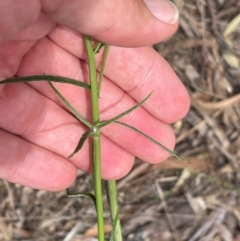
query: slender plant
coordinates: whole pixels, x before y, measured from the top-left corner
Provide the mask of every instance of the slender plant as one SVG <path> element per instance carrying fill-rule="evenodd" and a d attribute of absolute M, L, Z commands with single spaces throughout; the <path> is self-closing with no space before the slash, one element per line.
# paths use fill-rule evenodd
<path fill-rule="evenodd" d="M 82 123 L 88 128 L 87 131 L 82 134 L 76 147 L 68 158 L 72 158 L 81 149 L 88 138 L 91 138 L 92 148 L 91 146 L 92 176 L 93 180 L 94 194 L 90 193 L 77 193 L 73 194 L 66 190 L 69 197 L 86 196 L 92 199 L 96 209 L 97 214 L 98 234 L 98 241 L 105 241 L 104 227 L 102 183 L 101 172 L 101 154 L 100 129 L 112 123 L 116 123 L 122 125 L 143 136 L 183 162 L 184 160 L 166 147 L 141 131 L 125 123 L 119 121 L 119 119 L 125 116 L 139 107 L 150 98 L 152 93 L 131 108 L 116 116 L 108 120 L 100 120 L 99 99 L 101 88 L 109 47 L 108 45 L 101 43 L 94 47 L 90 36 L 84 36 L 89 68 L 89 74 L 90 84 L 65 77 L 46 75 L 37 75 L 33 76 L 17 77 L 6 79 L 0 82 L 0 84 L 7 84 L 19 82 L 42 81 L 47 81 L 52 89 L 65 105 L 72 114 Z M 68 83 L 89 90 L 91 93 L 92 115 L 92 123 L 87 120 L 82 116 L 77 111 L 54 86 L 51 82 Z M 123 241 L 119 214 L 119 209 L 117 199 L 117 192 L 116 181 L 107 181 L 107 191 L 112 223 L 112 230 L 110 238 L 111 241 Z M 97 78 L 97 72 L 95 57 L 103 47 L 104 49 L 103 58 L 100 70 L 99 77 Z"/>

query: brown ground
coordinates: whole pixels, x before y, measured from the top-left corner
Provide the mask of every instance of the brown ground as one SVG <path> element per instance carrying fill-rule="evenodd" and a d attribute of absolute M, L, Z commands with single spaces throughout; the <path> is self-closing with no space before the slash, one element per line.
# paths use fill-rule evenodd
<path fill-rule="evenodd" d="M 119 200 L 121 207 L 121 217 L 123 225 L 124 240 L 131 241 L 220 241 L 240 241 L 240 235 L 240 127 L 240 23 L 235 29 L 231 20 L 240 13 L 240 0 L 186 0 L 185 5 L 181 11 L 180 28 L 176 35 L 167 42 L 155 46 L 155 49 L 169 61 L 186 86 L 191 95 L 192 101 L 191 110 L 185 119 L 176 123 L 174 127 L 177 137 L 177 143 L 176 152 L 189 161 L 187 164 L 171 159 L 161 164 L 153 166 L 137 161 L 134 169 L 128 176 L 119 182 Z M 92 203 L 86 198 L 68 198 L 65 192 L 53 193 L 35 190 L 1 181 L 0 186 L 0 240 L 13 241 L 17 240 L 52 241 L 92 241 L 96 240 L 95 212 Z M 79 173 L 75 186 L 78 191 L 91 191 L 91 178 L 87 175 Z M 106 232 L 110 231 L 109 215 L 106 211 Z M 175 0 L 176 4 L 180 7 L 182 0 Z"/>

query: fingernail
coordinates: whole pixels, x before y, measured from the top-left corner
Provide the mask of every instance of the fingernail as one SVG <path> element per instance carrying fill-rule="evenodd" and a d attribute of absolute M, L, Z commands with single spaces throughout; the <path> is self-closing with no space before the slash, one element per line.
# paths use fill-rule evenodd
<path fill-rule="evenodd" d="M 167 0 L 144 0 L 145 3 L 153 15 L 161 21 L 162 21 L 169 24 L 173 24 L 177 22 L 179 16 L 179 12 L 177 7 L 171 2 Z"/>

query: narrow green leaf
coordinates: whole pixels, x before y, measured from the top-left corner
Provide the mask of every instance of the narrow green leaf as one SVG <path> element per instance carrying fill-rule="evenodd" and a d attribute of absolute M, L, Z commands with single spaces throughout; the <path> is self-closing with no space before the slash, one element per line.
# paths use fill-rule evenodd
<path fill-rule="evenodd" d="M 116 230 L 117 224 L 119 220 L 119 209 L 117 209 L 117 212 L 112 224 L 112 230 L 110 236 L 110 241 L 122 241 L 122 237 L 121 235 L 119 240 L 118 236 L 117 238 L 115 232 Z"/>
<path fill-rule="evenodd" d="M 147 139 L 159 146 L 166 151 L 176 158 L 181 161 L 186 162 L 186 160 L 185 160 L 179 156 L 177 154 L 166 147 L 159 142 L 149 136 L 136 128 L 129 125 L 128 124 L 117 121 L 114 122 L 117 123 L 126 127 L 134 131 L 143 136 Z"/>
<path fill-rule="evenodd" d="M 73 193 L 73 194 L 69 192 L 69 189 L 67 189 L 67 196 L 70 197 L 87 197 L 91 199 L 94 203 L 94 204 L 96 208 L 96 199 L 94 195 L 92 193 L 88 192 L 77 193 Z"/>
<path fill-rule="evenodd" d="M 149 99 L 153 92 L 150 93 L 150 94 L 141 101 L 135 105 L 131 108 L 116 116 L 111 119 L 107 120 L 108 121 L 103 121 L 96 125 L 97 128 L 99 129 L 111 123 L 112 123 L 125 116 L 139 107 L 145 102 Z"/>
<path fill-rule="evenodd" d="M 180 6 L 178 8 L 179 11 L 182 10 L 185 4 L 185 2 L 182 2 Z"/>
<path fill-rule="evenodd" d="M 98 96 L 99 96 L 101 88 L 103 78 L 104 74 L 105 66 L 106 66 L 107 58 L 109 50 L 110 45 L 109 47 L 109 45 L 105 45 L 105 49 L 104 51 L 103 58 L 102 62 L 101 67 L 99 78 L 98 85 Z"/>
<path fill-rule="evenodd" d="M 93 50 L 95 54 L 99 53 L 101 48 L 106 45 L 104 44 L 106 43 L 99 42 L 95 48 Z"/>
<path fill-rule="evenodd" d="M 122 241 L 123 239 L 122 235 L 121 224 L 119 216 L 119 208 L 117 194 L 117 188 L 116 181 L 114 180 L 110 180 L 106 182 L 107 186 L 106 192 L 110 209 L 112 225 L 113 227 L 111 235 L 110 240 L 118 241 Z"/>
<path fill-rule="evenodd" d="M 68 159 L 69 157 L 69 159 L 73 157 L 78 151 L 80 151 L 83 145 L 90 135 L 94 134 L 93 133 L 92 131 L 87 131 L 83 133 L 73 153 L 69 155 Z"/>
<path fill-rule="evenodd" d="M 82 87 L 86 89 L 90 89 L 90 85 L 87 84 L 83 82 L 68 78 L 64 77 L 48 75 L 34 75 L 32 76 L 16 77 L 10 78 L 0 81 L 0 84 L 7 84 L 19 82 L 24 82 L 41 81 L 49 81 L 62 83 L 66 83 Z"/>
<path fill-rule="evenodd" d="M 93 125 L 89 122 L 79 114 L 73 106 L 64 98 L 58 90 L 54 87 L 52 83 L 48 81 L 48 82 L 50 86 L 56 94 L 62 101 L 73 115 L 84 124 L 91 129 L 92 129 Z"/>

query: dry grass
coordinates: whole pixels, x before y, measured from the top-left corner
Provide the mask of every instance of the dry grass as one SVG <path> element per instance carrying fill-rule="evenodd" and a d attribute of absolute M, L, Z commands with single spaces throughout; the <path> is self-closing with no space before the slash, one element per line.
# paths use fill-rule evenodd
<path fill-rule="evenodd" d="M 176 35 L 167 42 L 156 45 L 155 49 L 169 61 L 186 86 L 192 98 L 191 110 L 185 119 L 176 123 L 174 127 L 177 137 L 177 144 L 176 151 L 187 160 L 187 164 L 171 159 L 161 164 L 152 166 L 138 161 L 130 175 L 119 182 L 119 200 L 121 207 L 121 215 L 125 240 L 130 241 L 221 241 L 240 241 L 240 233 L 240 138 L 240 25 L 234 30 L 231 20 L 240 13 L 240 2 L 235 0 L 198 0 L 194 1 L 186 0 L 185 5 L 181 12 L 180 28 Z M 35 190 L 1 181 L 0 186 L 0 240 L 13 241 L 17 240 L 52 241 L 91 241 L 96 240 L 95 212 L 92 203 L 86 198 L 67 198 L 65 192 L 55 194 L 44 191 Z M 88 175 L 79 173 L 74 189 L 78 191 L 88 191 L 91 186 L 91 181 Z M 110 232 L 109 216 L 106 212 L 106 232 Z M 182 0 L 174 0 L 177 5 L 181 5 Z"/>

